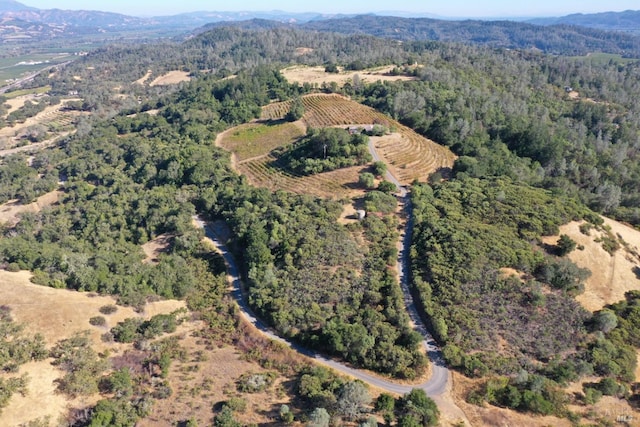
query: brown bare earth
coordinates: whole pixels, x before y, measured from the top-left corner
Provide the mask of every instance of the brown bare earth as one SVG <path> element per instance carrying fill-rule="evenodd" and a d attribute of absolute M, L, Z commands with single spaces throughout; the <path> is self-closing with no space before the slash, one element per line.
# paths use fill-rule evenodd
<path fill-rule="evenodd" d="M 234 397 L 244 399 L 248 405 L 244 413 L 237 414 L 237 418 L 245 424 L 256 424 L 263 425 L 273 421 L 281 404 L 289 402 L 283 392 L 279 397 L 277 391 L 280 381 L 276 381 L 266 392 L 248 394 L 237 392 L 236 382 L 241 375 L 248 372 L 257 373 L 268 372 L 254 363 L 243 360 L 242 353 L 231 347 L 213 349 L 201 340 L 190 336 L 181 341 L 181 345 L 188 349 L 189 355 L 187 362 L 173 362 L 168 378 L 174 392 L 170 398 L 155 405 L 150 415 L 138 423 L 138 427 L 172 427 L 178 425 L 178 422 L 195 418 L 199 425 L 210 425 L 214 414 L 213 406 Z M 264 412 L 270 408 L 274 408 L 273 412 Z"/>
<path fill-rule="evenodd" d="M 152 70 L 148 70 L 146 74 L 139 79 L 135 81 L 134 80 L 134 84 L 144 85 L 149 78 L 150 78 L 152 74 Z"/>
<path fill-rule="evenodd" d="M 45 207 L 57 203 L 63 192 L 59 190 L 56 190 L 38 197 L 36 201 L 26 205 L 18 203 L 17 200 L 13 200 L 0 205 L 0 224 L 7 224 L 10 226 L 14 226 L 19 220 L 19 215 L 25 212 L 39 212 Z"/>
<path fill-rule="evenodd" d="M 415 80 L 415 77 L 403 76 L 393 76 L 388 74 L 395 66 L 379 67 L 355 72 L 351 71 L 344 71 L 341 67 L 339 73 L 330 73 L 324 72 L 325 68 L 321 66 L 316 67 L 300 66 L 284 68 L 281 72 L 288 81 L 301 84 L 307 83 L 311 84 L 336 83 L 341 86 L 348 82 L 353 82 L 354 76 L 357 76 L 363 82 L 372 83 L 378 81 L 404 81 Z"/>
<path fill-rule="evenodd" d="M 560 233 L 568 235 L 580 245 L 584 246 L 584 250 L 577 249 L 568 255 L 578 266 L 590 269 L 593 275 L 585 281 L 585 292 L 576 298 L 586 309 L 593 311 L 599 310 L 608 304 L 614 303 L 624 299 L 624 293 L 631 290 L 640 290 L 640 274 L 637 270 L 640 266 L 640 231 L 634 229 L 621 223 L 605 218 L 605 225 L 611 227 L 611 232 L 621 243 L 622 247 L 615 252 L 613 256 L 604 250 L 601 243 L 594 241 L 603 236 L 603 232 L 592 229 L 589 236 L 580 232 L 578 222 L 572 222 L 560 228 Z M 557 236 L 543 240 L 549 244 L 555 244 L 558 238 Z M 626 242 L 626 246 L 621 242 Z"/>
<path fill-rule="evenodd" d="M 183 82 L 191 80 L 190 73 L 183 71 L 171 71 L 166 74 L 155 79 L 150 83 L 150 86 L 160 86 L 177 84 Z"/>
<path fill-rule="evenodd" d="M 10 308 L 13 319 L 25 326 L 25 331 L 31 334 L 42 333 L 48 347 L 78 332 L 90 330 L 96 352 L 108 349 L 113 355 L 121 352 L 127 345 L 101 342 L 100 336 L 118 322 L 131 317 L 141 317 L 148 318 L 159 313 L 169 313 L 185 306 L 183 301 L 162 301 L 146 304 L 143 313 L 137 313 L 131 308 L 121 307 L 113 314 L 103 316 L 108 320 L 105 327 L 94 327 L 89 324 L 89 318 L 100 315 L 99 308 L 105 305 L 115 304 L 114 298 L 51 288 L 30 284 L 31 273 L 23 271 L 14 273 L 0 270 L 0 303 Z M 70 401 L 62 395 L 56 394 L 54 380 L 62 376 L 62 372 L 51 365 L 51 359 L 39 362 L 30 363 L 20 368 L 19 374 L 28 373 L 30 379 L 27 396 L 14 395 L 0 416 L 0 426 L 17 426 L 35 419 L 50 416 L 52 421 L 56 421 L 61 415 L 65 414 L 69 404 L 73 407 L 82 407 L 95 402 L 98 396 Z"/>
<path fill-rule="evenodd" d="M 146 257 L 143 261 L 143 263 L 147 263 L 154 264 L 158 262 L 158 259 L 161 254 L 166 253 L 169 249 L 174 235 L 170 234 L 162 234 L 156 238 L 142 245 L 143 252 L 145 253 Z"/>
<path fill-rule="evenodd" d="M 357 211 L 354 205 L 350 203 L 345 205 L 342 213 L 338 221 L 340 223 L 344 225 L 356 222 L 358 221 L 357 215 Z"/>

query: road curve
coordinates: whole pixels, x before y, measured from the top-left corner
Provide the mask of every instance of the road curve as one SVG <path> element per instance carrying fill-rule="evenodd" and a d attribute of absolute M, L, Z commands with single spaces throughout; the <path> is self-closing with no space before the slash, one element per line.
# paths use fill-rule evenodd
<path fill-rule="evenodd" d="M 216 224 L 208 224 L 201 218 L 197 216 L 193 219 L 199 227 L 204 229 L 206 237 L 212 242 L 225 261 L 229 278 L 232 283 L 233 289 L 232 293 L 240 309 L 241 315 L 270 339 L 283 343 L 293 349 L 338 371 L 363 381 L 373 386 L 392 393 L 403 394 L 417 388 L 423 389 L 430 397 L 438 397 L 444 394 L 447 390 L 451 375 L 450 371 L 445 365 L 442 353 L 430 334 L 418 312 L 410 288 L 408 271 L 413 225 L 411 201 L 406 188 L 387 170 L 386 179 L 395 184 L 398 190 L 399 198 L 407 218 L 402 239 L 402 247 L 398 254 L 397 266 L 400 282 L 404 296 L 405 307 L 414 327 L 423 337 L 423 345 L 431 362 L 432 374 L 428 380 L 420 384 L 405 385 L 394 382 L 362 370 L 353 368 L 279 336 L 252 311 L 242 293 L 242 284 L 238 268 L 234 258 L 220 238 L 222 230 L 216 228 Z M 371 140 L 368 147 L 374 161 L 381 161 Z"/>
<path fill-rule="evenodd" d="M 270 339 L 283 343 L 296 351 L 309 357 L 338 371 L 363 381 L 370 385 L 391 393 L 403 394 L 417 388 L 422 389 L 431 397 L 440 397 L 446 393 L 451 377 L 451 373 L 445 364 L 442 352 L 432 337 L 417 310 L 410 288 L 408 271 L 413 225 L 412 207 L 410 197 L 406 189 L 388 170 L 385 178 L 395 184 L 398 190 L 399 200 L 403 207 L 407 219 L 402 239 L 402 247 L 398 254 L 397 266 L 400 282 L 404 296 L 405 307 L 414 327 L 423 337 L 423 345 L 431 362 L 432 374 L 428 380 L 420 384 L 400 384 L 362 370 L 353 368 L 279 336 L 252 311 L 242 292 L 242 284 L 237 264 L 233 256 L 219 237 L 224 234 L 217 223 L 208 224 L 199 216 L 194 217 L 195 223 L 204 230 L 206 236 L 224 258 L 229 278 L 233 287 L 232 293 L 239 307 L 242 316 Z M 381 161 L 371 141 L 369 141 L 369 149 L 374 161 Z"/>
<path fill-rule="evenodd" d="M 429 380 L 421 384 L 407 385 L 394 382 L 362 370 L 353 368 L 293 342 L 279 336 L 252 311 L 242 293 L 242 284 L 237 263 L 225 244 L 221 242 L 220 237 L 223 233 L 218 224 L 209 224 L 199 217 L 193 219 L 199 227 L 204 229 L 206 237 L 210 240 L 217 250 L 224 257 L 228 275 L 233 287 L 232 294 L 240 309 L 241 316 L 269 338 L 282 343 L 302 354 L 307 356 L 340 372 L 361 380 L 373 386 L 391 393 L 404 394 L 415 388 L 421 388 L 431 397 L 441 396 L 446 390 L 450 373 L 444 366 L 440 351 L 432 344 L 425 343 L 429 357 L 432 362 L 432 374 Z"/>

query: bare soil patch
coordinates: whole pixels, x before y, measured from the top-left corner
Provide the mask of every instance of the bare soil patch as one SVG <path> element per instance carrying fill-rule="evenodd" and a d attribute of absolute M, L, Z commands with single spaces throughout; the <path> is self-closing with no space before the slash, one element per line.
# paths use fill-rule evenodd
<path fill-rule="evenodd" d="M 585 308 L 591 311 L 601 310 L 605 305 L 614 303 L 624 299 L 624 293 L 631 290 L 640 290 L 640 275 L 638 269 L 640 265 L 640 231 L 610 219 L 604 218 L 606 226 L 611 227 L 611 231 L 617 239 L 627 243 L 611 255 L 603 249 L 602 243 L 594 241 L 602 237 L 603 233 L 594 229 L 590 229 L 590 236 L 579 231 L 580 222 L 572 222 L 560 227 L 560 233 L 568 235 L 579 245 L 583 246 L 584 250 L 576 249 L 567 256 L 580 267 L 591 269 L 592 275 L 585 282 L 585 292 L 576 298 Z M 558 238 L 557 236 L 543 239 L 545 243 L 555 244 Z"/>
<path fill-rule="evenodd" d="M 77 332 L 89 330 L 96 350 L 100 352 L 108 349 L 113 354 L 121 353 L 128 345 L 101 342 L 100 336 L 120 321 L 132 317 L 141 317 L 148 318 L 159 313 L 169 313 L 185 306 L 183 301 L 160 301 L 147 304 L 143 313 L 136 313 L 131 307 L 119 307 L 115 314 L 103 315 L 108 322 L 103 328 L 89 325 L 89 318 L 100 315 L 99 308 L 105 305 L 110 305 L 116 303 L 112 297 L 44 287 L 30 283 L 31 273 L 24 271 L 14 273 L 0 270 L 0 302 L 11 309 L 11 314 L 15 321 L 24 325 L 29 334 L 42 333 L 48 347 L 62 339 L 68 338 Z M 0 425 L 14 426 L 50 415 L 52 421 L 56 421 L 60 416 L 65 414 L 69 406 L 82 407 L 95 402 L 97 396 L 70 401 L 65 396 L 55 393 L 55 380 L 62 377 L 62 372 L 50 364 L 50 360 L 26 364 L 21 368 L 20 373 L 27 372 L 30 378 L 27 396 L 14 395 L 0 417 Z"/>
<path fill-rule="evenodd" d="M 170 234 L 163 234 L 146 243 L 141 246 L 146 256 L 142 263 L 156 264 L 160 255 L 169 251 L 174 235 Z"/>
<path fill-rule="evenodd" d="M 26 205 L 18 203 L 17 200 L 13 200 L 0 205 L 0 224 L 4 223 L 13 226 L 19 222 L 19 215 L 25 212 L 40 212 L 45 206 L 50 206 L 58 202 L 59 199 L 63 192 L 59 190 L 55 190 L 38 197 L 36 201 Z"/>
<path fill-rule="evenodd" d="M 345 205 L 342 213 L 338 221 L 339 223 L 344 225 L 352 223 L 358 222 L 357 211 L 353 204 L 350 203 Z"/>
<path fill-rule="evenodd" d="M 314 49 L 313 48 L 303 47 L 299 47 L 295 49 L 295 55 L 297 56 L 301 56 L 314 51 Z"/>
<path fill-rule="evenodd" d="M 415 80 L 415 77 L 403 76 L 393 76 L 388 74 L 395 66 L 388 66 L 358 71 L 346 71 L 341 69 L 339 73 L 329 73 L 325 72 L 325 67 L 320 66 L 316 67 L 300 66 L 293 66 L 281 70 L 282 75 L 290 82 L 302 84 L 307 83 L 311 84 L 336 83 L 341 86 L 350 81 L 352 82 L 356 74 L 362 82 L 372 83 L 378 81 L 404 81 Z"/>
<path fill-rule="evenodd" d="M 148 70 L 146 74 L 144 76 L 137 80 L 133 82 L 135 84 L 144 85 L 149 78 L 150 78 L 152 74 L 152 70 Z"/>
<path fill-rule="evenodd" d="M 183 71 L 171 71 L 162 76 L 155 79 L 150 83 L 150 86 L 155 86 L 172 85 L 191 80 L 190 73 Z"/>

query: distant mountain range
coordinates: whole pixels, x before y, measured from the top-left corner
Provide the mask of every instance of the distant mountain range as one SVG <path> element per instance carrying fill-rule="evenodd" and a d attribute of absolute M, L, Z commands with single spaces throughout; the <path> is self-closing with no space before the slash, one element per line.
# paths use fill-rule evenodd
<path fill-rule="evenodd" d="M 620 32 L 606 31 L 584 27 L 564 25 L 544 26 L 512 21 L 481 21 L 477 20 L 455 21 L 438 20 L 426 18 L 406 18 L 362 15 L 350 18 L 319 20 L 297 25 L 261 19 L 254 19 L 249 21 L 212 23 L 194 30 L 192 34 L 198 34 L 221 27 L 230 26 L 246 30 L 269 30 L 275 28 L 297 28 L 321 32 L 330 32 L 348 35 L 366 35 L 409 42 L 432 41 L 453 42 L 484 45 L 497 48 L 526 49 L 561 55 L 580 56 L 595 52 L 611 53 L 631 58 L 640 58 L 640 37 Z"/>
<path fill-rule="evenodd" d="M 608 12 L 592 14 L 573 14 L 562 17 L 550 18 L 539 18 L 527 20 L 526 22 L 538 25 L 572 25 L 607 30 L 621 31 L 640 34 L 640 11 L 627 10 L 622 12 Z"/>
<path fill-rule="evenodd" d="M 0 42 L 43 41 L 79 35 L 113 34 L 115 38 L 124 33 L 133 33 L 147 37 L 175 35 L 202 31 L 213 27 L 234 23 L 246 28 L 259 27 L 294 26 L 319 31 L 329 31 L 350 34 L 365 34 L 402 40 L 434 40 L 468 42 L 503 47 L 536 48 L 546 52 L 559 53 L 579 53 L 599 50 L 607 52 L 633 56 L 640 55 L 640 37 L 619 33 L 612 35 L 604 30 L 640 34 L 640 11 L 613 12 L 585 15 L 577 14 L 556 18 L 536 18 L 525 22 L 435 19 L 433 15 L 416 15 L 409 13 L 392 11 L 366 15 L 332 15 L 316 13 L 290 13 L 281 11 L 261 12 L 197 12 L 149 18 L 133 17 L 116 13 L 34 8 L 13 0 L 0 0 Z"/>

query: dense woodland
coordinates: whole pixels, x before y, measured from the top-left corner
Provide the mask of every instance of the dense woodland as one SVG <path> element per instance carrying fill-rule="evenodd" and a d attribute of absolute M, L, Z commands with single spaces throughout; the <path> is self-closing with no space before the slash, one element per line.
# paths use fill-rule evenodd
<path fill-rule="evenodd" d="M 303 28 L 317 31 L 334 32 L 345 34 L 368 34 L 373 36 L 406 41 L 422 41 L 426 40 L 484 45 L 492 47 L 519 49 L 536 49 L 549 54 L 574 55 L 585 55 L 594 51 L 618 54 L 633 58 L 638 57 L 640 42 L 637 37 L 620 32 L 612 32 L 580 26 L 564 25 L 540 26 L 521 22 L 468 20 L 460 21 L 439 20 L 424 18 L 409 18 L 366 16 L 359 16 L 352 18 L 314 21 L 304 24 Z"/>
<path fill-rule="evenodd" d="M 225 221 L 233 232 L 232 249 L 241 263 L 250 305 L 281 334 L 357 365 L 402 378 L 414 378 L 428 363 L 419 350 L 420 337 L 409 327 L 401 292 L 392 269 L 397 257 L 398 221 L 393 215 L 394 197 L 374 190 L 364 198 L 368 210 L 380 212 L 348 227 L 337 223 L 342 203 L 254 188 L 232 170 L 228 153 L 212 145 L 218 131 L 258 118 L 261 106 L 314 91 L 339 91 L 386 113 L 456 152 L 460 156 L 446 182 L 435 175 L 430 184 L 418 183 L 411 189 L 415 227 L 411 256 L 413 283 L 428 321 L 450 365 L 468 375 L 488 379 L 468 399 L 536 413 L 570 416 L 562 385 L 591 373 L 600 379 L 585 391 L 585 402 L 606 393 L 627 396 L 635 365 L 637 294 L 592 316 L 574 300 L 588 274 L 561 255 L 572 246 L 551 250 L 538 243 L 541 236 L 556 234 L 559 225 L 580 218 L 599 226 L 598 212 L 640 225 L 640 118 L 639 63 L 550 56 L 541 53 L 435 42 L 397 42 L 365 36 L 346 36 L 280 28 L 260 31 L 222 28 L 199 35 L 181 45 L 165 44 L 104 48 L 50 76 L 39 76 L 32 85 L 50 84 L 52 96 L 76 95 L 85 99 L 77 108 L 95 113 L 57 147 L 39 152 L 29 165 L 22 155 L 6 157 L 0 165 L 1 198 L 28 202 L 64 182 L 63 202 L 37 213 L 24 214 L 17 227 L 1 229 L 0 261 L 6 268 L 33 270 L 35 282 L 49 286 L 117 295 L 121 304 L 140 305 L 149 295 L 184 299 L 208 321 L 211 333 L 233 342 L 235 324 L 231 302 L 225 298 L 220 265 L 199 245 L 202 232 L 191 225 L 194 213 Z M 292 169 L 305 174 L 347 165 L 366 161 L 366 140 L 319 129 L 282 158 Z M 394 72 L 414 77 L 412 81 L 315 87 L 288 84 L 276 69 L 287 63 L 340 66 L 358 70 L 377 65 L 396 65 Z M 319 420 L 331 413 L 353 416 L 337 403 L 346 395 L 365 396 L 357 386 L 337 383 L 321 371 L 300 372 L 298 393 Z M 438 414 L 422 396 L 413 396 L 424 403 L 423 411 L 410 407 L 406 398 L 375 403 L 390 420 L 410 418 L 406 425 L 433 423 Z M 191 71 L 195 79 L 171 89 L 131 84 L 151 69 L 154 76 L 175 68 Z M 129 405 L 133 419 L 144 414 L 147 403 L 129 395 L 101 402 L 94 413 L 105 417 Z M 162 234 L 171 236 L 171 249 L 155 264 L 143 264 L 140 245 Z M 135 340 L 146 332 L 131 321 L 112 332 L 115 338 Z M 324 165 L 324 147 L 347 160 L 336 165 Z M 165 353 L 153 355 L 158 364 L 176 349 L 167 343 Z M 505 268 L 524 273 L 524 280 L 510 276 Z M 578 98 L 570 98 L 566 86 L 578 91 Z M 313 49 L 305 55 L 295 54 L 298 47 Z M 238 425 L 221 416 L 219 425 Z M 69 344 L 83 349 L 81 337 Z"/>

